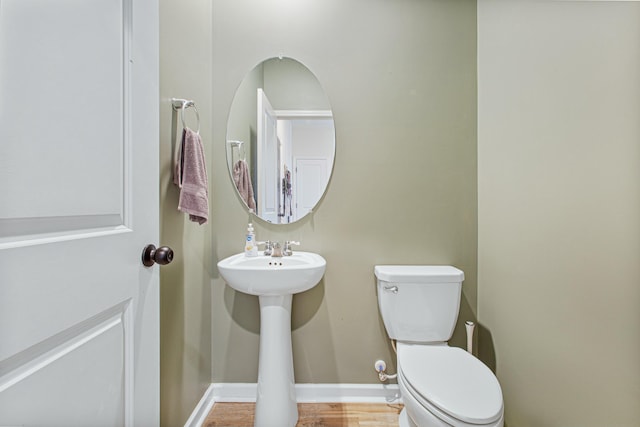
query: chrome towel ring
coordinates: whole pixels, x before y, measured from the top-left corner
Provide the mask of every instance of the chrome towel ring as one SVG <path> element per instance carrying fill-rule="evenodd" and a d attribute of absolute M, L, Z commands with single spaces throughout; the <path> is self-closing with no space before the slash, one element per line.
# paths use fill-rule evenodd
<path fill-rule="evenodd" d="M 187 128 L 185 117 L 185 110 L 189 108 L 189 107 L 193 107 L 196 114 L 197 124 L 197 128 L 196 133 L 199 134 L 200 126 L 200 118 L 199 113 L 195 104 L 193 100 L 180 99 L 176 98 L 171 98 L 172 106 L 174 111 L 180 111 L 180 115 L 183 128 Z"/>

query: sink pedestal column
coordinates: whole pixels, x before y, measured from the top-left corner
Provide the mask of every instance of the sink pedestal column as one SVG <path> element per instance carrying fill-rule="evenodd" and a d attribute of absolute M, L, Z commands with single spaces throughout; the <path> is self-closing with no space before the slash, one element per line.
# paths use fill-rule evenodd
<path fill-rule="evenodd" d="M 291 338 L 291 308 L 293 294 L 281 296 L 259 296 L 261 325 L 260 330 L 259 367 L 254 427 L 294 427 L 298 419 L 297 401 L 296 400 Z"/>

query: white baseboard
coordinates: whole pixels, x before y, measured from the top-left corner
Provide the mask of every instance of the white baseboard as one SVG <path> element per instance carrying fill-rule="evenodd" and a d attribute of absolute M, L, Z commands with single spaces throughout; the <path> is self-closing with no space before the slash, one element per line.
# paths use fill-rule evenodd
<path fill-rule="evenodd" d="M 298 403 L 343 402 L 370 403 L 397 403 L 401 402 L 398 384 L 296 384 L 296 395 Z M 257 383 L 218 383 L 211 384 L 187 421 L 184 427 L 200 427 L 203 423 L 215 402 L 255 402 L 257 391 Z"/>
<path fill-rule="evenodd" d="M 202 397 L 194 409 L 194 410 L 185 424 L 184 427 L 200 427 L 204 422 L 215 402 L 214 397 L 214 384 L 211 384 L 207 389 Z"/>

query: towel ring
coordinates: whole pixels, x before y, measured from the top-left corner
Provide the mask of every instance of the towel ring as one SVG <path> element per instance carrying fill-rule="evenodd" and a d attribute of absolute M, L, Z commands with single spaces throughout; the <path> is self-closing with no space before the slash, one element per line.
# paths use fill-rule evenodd
<path fill-rule="evenodd" d="M 199 113 L 195 104 L 193 100 L 180 99 L 172 98 L 173 109 L 177 111 L 179 108 L 180 112 L 180 115 L 183 128 L 187 128 L 185 117 L 185 110 L 191 106 L 195 110 L 197 122 L 197 128 L 196 133 L 199 134 L 200 126 L 200 118 Z"/>

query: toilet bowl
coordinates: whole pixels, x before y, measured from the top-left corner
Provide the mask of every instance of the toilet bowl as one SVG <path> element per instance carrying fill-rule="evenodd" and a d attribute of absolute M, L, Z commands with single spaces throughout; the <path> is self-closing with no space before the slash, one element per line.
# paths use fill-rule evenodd
<path fill-rule="evenodd" d="M 502 395 L 499 383 L 491 371 L 480 361 L 462 349 L 441 344 L 412 344 L 398 343 L 398 381 L 401 395 L 405 405 L 406 416 L 401 418 L 400 427 L 433 427 L 437 426 L 474 427 L 503 427 L 503 410 Z"/>
<path fill-rule="evenodd" d="M 400 416 L 399 423 L 401 427 L 502 427 L 504 423 L 503 397 L 498 380 L 488 367 L 469 353 L 457 347 L 449 347 L 447 343 L 451 336 L 457 320 L 464 272 L 454 267 L 448 266 L 376 266 L 374 270 L 377 280 L 378 305 L 388 336 L 397 341 L 397 369 L 400 392 L 405 406 Z"/>

